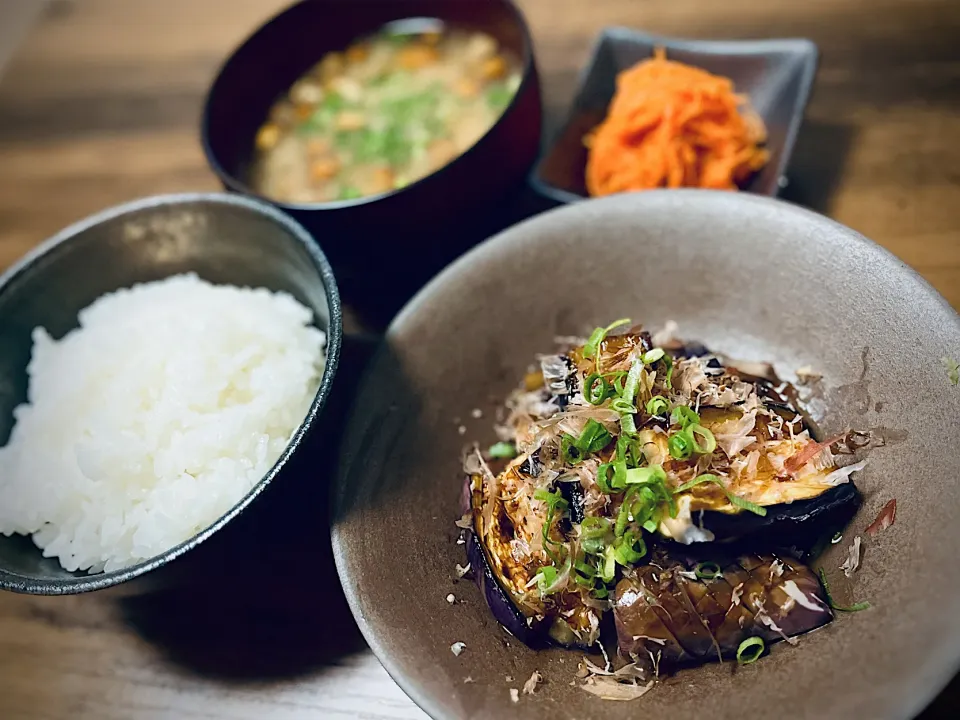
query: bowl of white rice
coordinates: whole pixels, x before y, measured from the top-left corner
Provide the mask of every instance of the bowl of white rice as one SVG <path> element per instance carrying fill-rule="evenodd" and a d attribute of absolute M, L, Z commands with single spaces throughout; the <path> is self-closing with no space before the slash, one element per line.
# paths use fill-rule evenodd
<path fill-rule="evenodd" d="M 339 357 L 342 329 L 339 296 L 330 265 L 312 237 L 293 220 L 265 204 L 245 198 L 218 194 L 156 196 L 108 210 L 63 230 L 0 276 L 0 589 L 37 594 L 70 594 L 104 589 L 148 574 L 196 547 L 245 510 L 277 477 L 306 440 L 328 397 Z"/>

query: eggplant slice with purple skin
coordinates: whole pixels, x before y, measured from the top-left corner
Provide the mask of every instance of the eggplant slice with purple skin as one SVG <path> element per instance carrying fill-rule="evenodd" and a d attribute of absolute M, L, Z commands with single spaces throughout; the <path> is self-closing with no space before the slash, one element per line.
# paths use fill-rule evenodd
<path fill-rule="evenodd" d="M 523 498 L 504 500 L 499 494 L 490 500 L 490 512 L 484 513 L 486 487 L 481 474 L 466 477 L 464 498 L 469 500 L 468 510 L 473 520 L 473 527 L 466 540 L 468 557 L 477 583 L 496 620 L 512 634 L 529 646 L 534 648 L 552 644 L 568 647 L 588 648 L 595 643 L 599 635 L 600 611 L 584 604 L 579 594 L 563 592 L 544 598 L 538 595 L 534 577 L 543 563 L 536 551 L 541 545 L 537 539 L 542 531 L 543 518 L 530 509 Z M 519 461 L 511 464 L 497 479 L 496 487 L 499 491 L 508 481 L 523 482 L 524 463 Z M 560 532 L 561 518 L 557 518 L 551 530 L 554 535 Z"/>
<path fill-rule="evenodd" d="M 797 553 L 806 554 L 825 536 L 829 536 L 846 526 L 856 513 L 862 501 L 861 495 L 853 483 L 849 482 L 832 488 L 815 498 L 770 506 L 765 517 L 747 513 L 732 514 L 709 511 L 695 511 L 693 518 L 694 523 L 711 532 L 716 542 L 748 542 L 753 549 L 793 548 Z"/>
<path fill-rule="evenodd" d="M 681 509 L 680 518 L 661 524 L 660 533 L 665 539 L 682 543 L 749 541 L 754 550 L 766 550 L 786 547 L 809 550 L 828 529 L 839 530 L 851 520 L 863 500 L 845 469 L 838 468 L 832 455 L 825 461 L 809 463 L 797 469 L 803 473 L 793 478 L 771 463 L 769 458 L 779 456 L 780 463 L 789 464 L 791 455 L 800 455 L 807 444 L 817 445 L 821 453 L 828 453 L 830 443 L 817 443 L 811 440 L 801 441 L 785 436 L 778 441 L 767 441 L 768 447 L 755 465 L 750 481 L 738 483 L 737 494 L 763 508 L 765 513 L 761 515 L 734 506 L 722 490 L 711 484 L 697 486 L 679 498 Z M 769 414 L 745 413 L 736 407 L 700 407 L 701 422 L 721 444 L 748 443 L 743 450 L 756 448 L 775 418 L 782 427 L 793 426 L 797 434 L 810 433 L 811 429 L 800 412 L 778 397 L 776 401 L 761 397 L 758 407 Z M 667 434 L 643 430 L 647 454 L 662 458 L 665 466 L 670 463 Z M 741 435 L 745 423 L 752 425 L 750 433 Z"/>
<path fill-rule="evenodd" d="M 495 620 L 513 635 L 530 647 L 536 648 L 545 645 L 542 629 L 529 622 L 527 617 L 517 609 L 495 574 L 479 539 L 475 532 L 469 532 L 466 541 L 467 557 L 476 583 Z"/>
<path fill-rule="evenodd" d="M 725 563 L 683 564 L 664 555 L 617 583 L 614 612 L 620 652 L 626 656 L 652 654 L 666 668 L 700 663 L 713 659 L 735 657 L 740 644 L 749 637 L 758 636 L 768 644 L 813 630 L 831 621 L 833 614 L 818 579 L 806 566 L 786 557 L 746 555 Z"/>

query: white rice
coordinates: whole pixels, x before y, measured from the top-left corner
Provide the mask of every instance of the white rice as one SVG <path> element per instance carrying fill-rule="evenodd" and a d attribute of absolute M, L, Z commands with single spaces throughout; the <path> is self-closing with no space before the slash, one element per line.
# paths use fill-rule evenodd
<path fill-rule="evenodd" d="M 80 327 L 55 342 L 43 328 L 34 329 L 27 403 L 15 409 L 16 424 L 7 447 L 0 448 L 0 533 L 32 534 L 36 544 L 68 570 L 110 571 L 134 564 L 168 550 L 208 526 L 240 500 L 270 469 L 302 421 L 317 390 L 325 362 L 325 334 L 311 325 L 312 313 L 287 294 L 209 284 L 192 275 L 182 275 L 105 295 L 79 314 Z"/>

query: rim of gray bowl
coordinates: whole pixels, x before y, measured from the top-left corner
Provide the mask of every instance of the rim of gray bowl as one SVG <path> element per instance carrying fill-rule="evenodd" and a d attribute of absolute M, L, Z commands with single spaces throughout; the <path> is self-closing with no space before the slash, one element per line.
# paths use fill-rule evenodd
<path fill-rule="evenodd" d="M 283 452 L 272 467 L 243 498 L 227 512 L 199 533 L 159 555 L 125 569 L 67 578 L 39 579 L 0 569 L 0 590 L 36 595 L 69 595 L 101 590 L 118 585 L 151 572 L 186 553 L 206 540 L 246 509 L 250 504 L 276 477 L 302 443 L 309 428 L 314 424 L 328 397 L 338 365 L 342 340 L 342 312 L 339 293 L 331 265 L 315 240 L 301 225 L 284 213 L 261 201 L 241 196 L 214 192 L 197 192 L 154 195 L 111 207 L 71 224 L 34 248 L 0 275 L 0 294 L 20 274 L 51 251 L 96 226 L 131 213 L 147 209 L 199 203 L 212 203 L 244 209 L 265 217 L 289 232 L 308 253 L 324 286 L 324 293 L 329 307 L 330 321 L 327 331 L 326 362 L 320 385 L 307 413 Z"/>

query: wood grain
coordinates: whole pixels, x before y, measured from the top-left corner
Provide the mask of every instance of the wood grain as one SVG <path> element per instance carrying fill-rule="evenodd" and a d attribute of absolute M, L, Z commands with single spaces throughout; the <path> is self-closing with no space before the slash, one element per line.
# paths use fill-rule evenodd
<path fill-rule="evenodd" d="M 816 88 L 789 173 L 788 198 L 817 209 L 873 238 L 915 268 L 955 306 L 960 308 L 960 5 L 954 0 L 809 0 L 801 3 L 778 0 L 522 0 L 536 40 L 550 129 L 557 126 L 597 32 L 605 25 L 619 24 L 671 35 L 710 38 L 806 36 L 818 43 L 822 53 Z M 258 556 L 257 573 L 270 566 L 268 590 L 252 590 L 247 566 L 211 573 L 190 589 L 147 600 L 92 596 L 43 599 L 0 595 L 0 717 L 36 720 L 60 718 L 374 718 L 378 720 L 425 717 L 391 681 L 364 645 L 347 612 L 324 546 L 325 528 L 296 537 L 297 552 Z M 161 3 L 124 0 L 56 1 L 13 59 L 0 83 L 0 269 L 60 228 L 106 206 L 151 193 L 218 189 L 199 148 L 197 128 L 203 94 L 223 58 L 246 34 L 285 4 L 284 0 L 167 0 Z M 956 717 L 960 686 L 956 680 L 923 718 Z"/>

